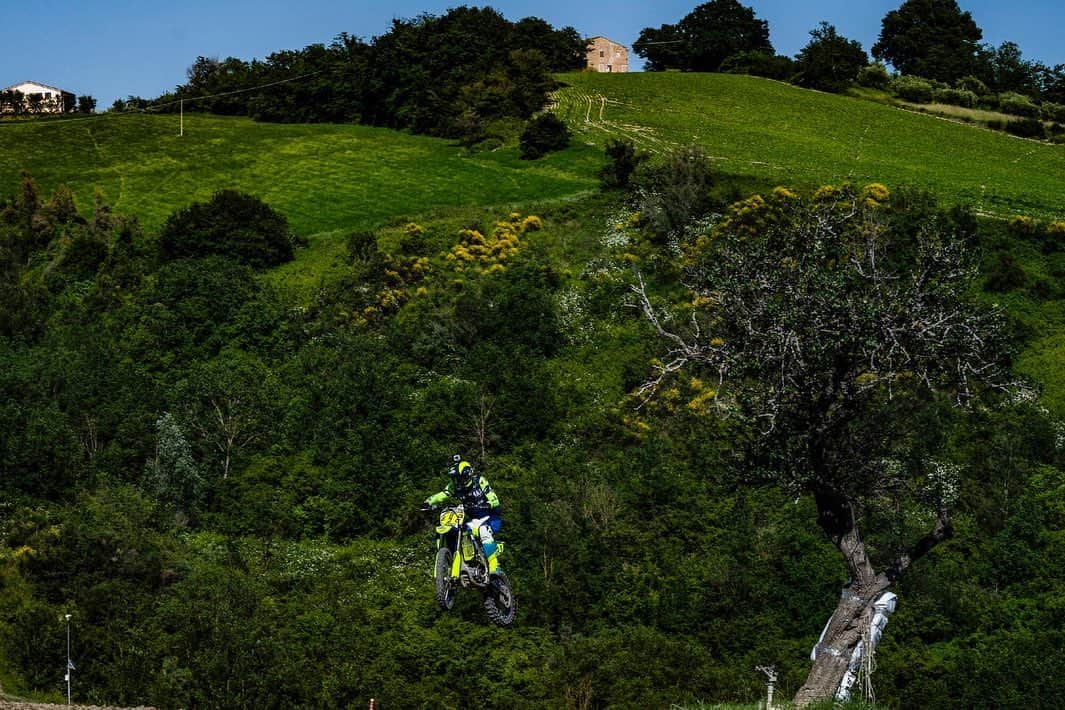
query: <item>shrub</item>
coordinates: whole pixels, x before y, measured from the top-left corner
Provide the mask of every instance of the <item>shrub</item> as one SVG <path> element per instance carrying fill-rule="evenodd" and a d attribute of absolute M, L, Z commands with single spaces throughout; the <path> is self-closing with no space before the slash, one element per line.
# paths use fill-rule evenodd
<path fill-rule="evenodd" d="M 888 87 L 891 92 L 900 98 L 915 103 L 930 103 L 932 100 L 934 88 L 931 82 L 920 77 L 906 76 L 900 76 L 891 80 Z"/>
<path fill-rule="evenodd" d="M 424 235 L 425 231 L 424 227 L 416 223 L 412 222 L 405 225 L 403 229 L 403 235 L 400 239 L 399 246 L 400 253 L 405 256 L 424 256 L 428 251 L 428 246 Z"/>
<path fill-rule="evenodd" d="M 1041 115 L 1045 120 L 1052 121 L 1059 123 L 1065 122 L 1065 105 L 1047 102 L 1041 106 Z"/>
<path fill-rule="evenodd" d="M 1065 221 L 1054 221 L 1049 224 L 1046 229 L 1043 247 L 1044 253 L 1050 253 L 1062 250 L 1065 246 Z"/>
<path fill-rule="evenodd" d="M 745 74 L 783 81 L 787 80 L 795 73 L 795 62 L 787 56 L 773 54 L 762 51 L 744 51 L 730 56 L 722 63 L 720 71 L 724 73 Z"/>
<path fill-rule="evenodd" d="M 980 97 L 990 94 L 990 90 L 984 82 L 977 78 L 971 75 L 960 78 L 955 85 L 958 90 L 969 91 Z"/>
<path fill-rule="evenodd" d="M 370 262 L 374 261 L 378 258 L 379 253 L 376 234 L 371 231 L 360 231 L 349 234 L 345 240 L 350 262 Z"/>
<path fill-rule="evenodd" d="M 208 203 L 195 203 L 172 214 L 167 220 L 160 233 L 160 250 L 165 260 L 221 255 L 229 257 L 256 268 L 266 268 L 290 261 L 294 255 L 294 237 L 285 218 L 256 197 L 233 190 L 218 191 Z"/>
<path fill-rule="evenodd" d="M 611 140 L 607 142 L 605 150 L 607 162 L 599 172 L 599 177 L 604 188 L 624 188 L 628 186 L 632 175 L 641 163 L 649 157 L 647 153 L 637 151 L 634 143 L 629 140 Z"/>
<path fill-rule="evenodd" d="M 879 62 L 875 62 L 866 66 L 859 71 L 856 77 L 857 84 L 865 87 L 882 90 L 887 90 L 891 80 L 891 76 L 885 66 Z"/>
<path fill-rule="evenodd" d="M 978 107 L 990 110 L 999 110 L 999 99 L 997 94 L 986 94 L 978 98 Z"/>
<path fill-rule="evenodd" d="M 966 90 L 954 89 L 938 89 L 933 92 L 933 99 L 935 102 L 959 106 L 967 108 L 971 108 L 975 106 L 978 98 L 974 92 Z"/>
<path fill-rule="evenodd" d="M 999 119 L 991 119 L 986 122 L 987 128 L 1000 131 L 1005 129 L 1005 122 Z"/>
<path fill-rule="evenodd" d="M 988 271 L 988 278 L 984 287 L 987 292 L 1001 293 L 1022 287 L 1026 281 L 1026 273 L 1010 252 L 998 252 Z"/>
<path fill-rule="evenodd" d="M 529 160 L 537 159 L 550 152 L 561 150 L 568 146 L 572 135 L 564 122 L 552 113 L 544 113 L 530 120 L 520 138 L 520 158 Z"/>
<path fill-rule="evenodd" d="M 1040 108 L 1032 102 L 1031 98 L 1025 95 L 1012 92 L 1005 92 L 999 95 L 999 109 L 1004 112 L 1018 116 L 1032 118 L 1036 118 L 1040 116 Z"/>
<path fill-rule="evenodd" d="M 1033 118 L 1020 118 L 1008 121 L 1005 128 L 1008 133 L 1019 137 L 1028 138 L 1033 138 L 1042 140 L 1046 138 L 1046 133 L 1044 125 L 1040 120 Z"/>
<path fill-rule="evenodd" d="M 668 154 L 661 163 L 644 165 L 638 170 L 633 182 L 637 205 L 652 238 L 662 240 L 671 235 L 679 234 L 686 225 L 709 211 L 712 203 L 710 191 L 714 183 L 712 164 L 708 155 L 698 145 L 679 148 Z"/>
<path fill-rule="evenodd" d="M 1010 237 L 1016 240 L 1034 241 L 1038 242 L 1043 240 L 1045 235 L 1045 227 L 1040 221 L 1028 216 L 1016 216 L 1009 222 L 1007 227 Z"/>

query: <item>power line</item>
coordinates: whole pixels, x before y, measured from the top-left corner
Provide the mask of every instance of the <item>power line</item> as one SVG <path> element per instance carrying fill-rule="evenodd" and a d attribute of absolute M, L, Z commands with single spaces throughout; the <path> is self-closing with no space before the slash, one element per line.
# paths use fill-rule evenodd
<path fill-rule="evenodd" d="M 211 95 L 179 99 L 165 103 L 153 105 L 146 108 L 145 111 L 157 109 L 178 104 L 182 102 L 189 102 L 243 93 L 298 80 L 324 72 L 326 70 L 318 70 L 313 72 L 260 85 Z"/>

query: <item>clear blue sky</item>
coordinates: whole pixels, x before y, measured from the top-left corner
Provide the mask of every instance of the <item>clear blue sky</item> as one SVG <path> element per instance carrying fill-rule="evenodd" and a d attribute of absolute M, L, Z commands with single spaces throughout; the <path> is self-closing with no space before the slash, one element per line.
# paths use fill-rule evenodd
<path fill-rule="evenodd" d="M 186 69 L 198 55 L 244 58 L 262 57 L 275 50 L 300 48 L 314 42 L 328 42 L 342 30 L 367 39 L 386 31 L 392 17 L 411 17 L 423 12 L 439 14 L 463 2 L 432 0 L 394 0 L 388 3 L 353 0 L 89 0 L 0 0 L 0 26 L 6 31 L 0 56 L 0 88 L 24 80 L 33 80 L 96 97 L 102 110 L 116 98 L 134 94 L 152 98 L 184 81 Z M 630 45 L 644 27 L 676 22 L 700 2 L 696 0 L 564 0 L 502 0 L 490 4 L 512 20 L 531 15 L 541 17 L 557 26 L 572 26 L 585 35 L 603 35 Z M 830 21 L 847 37 L 860 41 L 867 51 L 877 39 L 883 14 L 899 5 L 902 0 L 755 0 L 746 3 L 770 24 L 771 39 L 778 52 L 793 56 L 808 40 L 808 32 L 822 20 Z M 984 33 L 984 41 L 997 45 L 1007 39 L 1018 43 L 1026 56 L 1052 65 L 1065 62 L 1065 45 L 1060 40 L 1061 27 L 1065 27 L 1065 3 L 1060 0 L 959 0 L 962 8 L 971 12 Z M 634 56 L 634 70 L 641 66 Z"/>

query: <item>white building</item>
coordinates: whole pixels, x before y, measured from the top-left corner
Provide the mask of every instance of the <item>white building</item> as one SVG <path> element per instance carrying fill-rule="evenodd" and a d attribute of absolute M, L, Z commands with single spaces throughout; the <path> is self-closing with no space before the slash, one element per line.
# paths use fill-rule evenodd
<path fill-rule="evenodd" d="M 51 86 L 31 81 L 24 81 L 0 90 L 0 113 L 65 113 L 74 111 L 76 98 L 73 93 Z M 21 107 L 16 107 L 15 98 L 21 96 Z"/>

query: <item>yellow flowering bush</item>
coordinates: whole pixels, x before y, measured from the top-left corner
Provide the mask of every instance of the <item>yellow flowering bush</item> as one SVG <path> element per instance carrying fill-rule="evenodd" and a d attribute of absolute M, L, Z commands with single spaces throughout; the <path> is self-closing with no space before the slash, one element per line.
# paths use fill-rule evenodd
<path fill-rule="evenodd" d="M 537 215 L 529 215 L 522 220 L 521 225 L 521 232 L 523 233 L 533 231 L 538 231 L 542 229 L 542 221 Z"/>
<path fill-rule="evenodd" d="M 521 245 L 521 234 L 542 229 L 542 221 L 535 215 L 529 215 L 523 218 L 521 214 L 516 212 L 495 224 L 491 233 L 487 236 L 475 229 L 463 229 L 458 233 L 459 240 L 445 256 L 446 260 L 453 263 L 455 272 L 461 273 L 468 267 L 480 273 L 498 273 L 505 269 L 504 262 L 510 257 L 516 254 Z"/>
<path fill-rule="evenodd" d="M 832 185 L 823 185 L 814 192 L 813 199 L 816 202 L 825 202 L 837 199 L 843 194 L 842 188 Z"/>
<path fill-rule="evenodd" d="M 876 209 L 882 206 L 890 197 L 890 191 L 885 185 L 878 183 L 872 183 L 865 186 L 862 191 L 860 197 L 864 206 L 870 209 Z"/>

